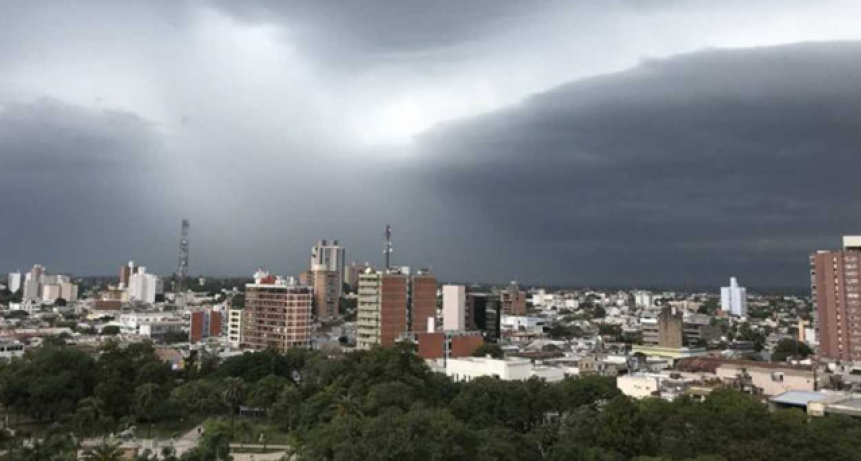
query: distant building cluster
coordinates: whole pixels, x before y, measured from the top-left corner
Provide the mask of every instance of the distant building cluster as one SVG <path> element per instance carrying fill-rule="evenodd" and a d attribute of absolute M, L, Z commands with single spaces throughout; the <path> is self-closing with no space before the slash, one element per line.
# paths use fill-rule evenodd
<path fill-rule="evenodd" d="M 343 352 L 410 345 L 432 370 L 461 382 L 488 376 L 504 380 L 540 379 L 550 381 L 593 375 L 614 377 L 621 392 L 636 398 L 704 398 L 715 389 L 730 388 L 761 396 L 773 405 L 803 407 L 813 416 L 846 411 L 855 401 L 844 393 L 861 390 L 861 237 L 845 236 L 841 249 L 818 251 L 810 256 L 811 297 L 800 294 L 763 294 L 748 290 L 733 276 L 725 286 L 695 291 L 677 291 L 649 288 L 607 289 L 532 287 L 513 282 L 497 286 L 442 281 L 431 271 L 392 264 L 391 228 L 386 228 L 383 264 L 347 263 L 345 248 L 336 240 L 320 240 L 312 246 L 306 268 L 295 277 L 276 275 L 260 268 L 250 279 L 186 279 L 182 271 L 164 278 L 132 262 L 121 265 L 117 279 L 89 281 L 48 273 L 42 265 L 8 274 L 5 285 L 6 309 L 0 328 L 0 358 L 20 356 L 27 348 L 39 346 L 46 337 L 61 335 L 81 344 L 98 344 L 110 338 L 126 342 L 153 341 L 173 368 L 196 354 L 208 353 L 223 358 L 248 351 L 306 349 Z M 86 291 L 79 297 L 79 283 L 86 283 Z M 184 233 L 185 261 L 187 270 L 187 237 Z"/>

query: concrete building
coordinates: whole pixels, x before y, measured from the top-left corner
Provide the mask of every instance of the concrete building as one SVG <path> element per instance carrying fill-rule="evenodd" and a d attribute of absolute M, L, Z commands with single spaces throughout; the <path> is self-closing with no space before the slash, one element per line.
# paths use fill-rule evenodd
<path fill-rule="evenodd" d="M 357 347 L 367 349 L 375 345 L 386 347 L 392 346 L 398 339 L 410 331 L 427 332 L 430 325 L 435 329 L 437 312 L 437 282 L 435 277 L 426 271 L 421 271 L 410 277 L 407 267 L 399 270 L 395 268 L 385 272 L 368 269 L 359 278 L 357 321 Z"/>
<path fill-rule="evenodd" d="M 183 323 L 180 319 L 167 319 L 159 321 L 149 321 L 140 323 L 138 327 L 137 335 L 155 340 L 163 340 L 168 334 L 182 334 L 184 326 Z"/>
<path fill-rule="evenodd" d="M 641 327 L 643 344 L 647 346 L 656 346 L 664 348 L 681 348 L 684 344 L 684 339 L 683 314 L 679 310 L 669 307 L 664 307 L 657 309 L 652 309 L 645 312 L 641 318 Z"/>
<path fill-rule="evenodd" d="M 314 314 L 318 321 L 325 322 L 333 320 L 337 317 L 343 287 L 342 276 L 339 272 L 328 270 L 326 266 L 322 265 L 316 265 L 306 274 L 307 282 L 303 282 L 313 288 L 314 298 Z"/>
<path fill-rule="evenodd" d="M 526 292 L 521 291 L 517 282 L 512 282 L 505 290 L 501 291 L 500 296 L 503 315 L 512 315 L 519 316 L 526 315 L 527 311 L 526 300 Z"/>
<path fill-rule="evenodd" d="M 133 274 L 137 273 L 137 269 L 135 266 L 133 261 L 129 261 L 128 265 L 121 266 L 119 273 L 119 288 L 128 288 L 131 277 Z"/>
<path fill-rule="evenodd" d="M 7 282 L 7 289 L 13 293 L 17 293 L 21 289 L 23 280 L 23 274 L 19 271 L 8 273 Z"/>
<path fill-rule="evenodd" d="M 438 286 L 436 277 L 426 270 L 420 270 L 414 275 L 410 277 L 409 286 L 410 293 L 408 306 L 410 323 L 409 324 L 409 331 L 427 331 L 430 324 L 436 325 L 438 301 L 437 300 L 437 290 Z"/>
<path fill-rule="evenodd" d="M 282 351 L 292 348 L 310 348 L 313 297 L 311 288 L 300 284 L 294 279 L 285 279 L 273 276 L 261 270 L 254 275 L 255 281 L 246 285 L 246 299 L 244 313 L 241 323 L 241 347 L 260 350 L 271 348 Z"/>
<path fill-rule="evenodd" d="M 385 273 L 369 269 L 359 277 L 357 316 L 357 347 L 361 349 L 368 349 L 376 345 L 387 347 L 392 346 L 399 337 L 408 331 L 408 276 L 397 272 Z"/>
<path fill-rule="evenodd" d="M 156 302 L 157 295 L 163 294 L 163 282 L 160 277 L 146 272 L 146 268 L 142 266 L 137 268 L 136 272 L 129 277 L 128 296 L 129 301 L 137 301 L 152 304 Z"/>
<path fill-rule="evenodd" d="M 469 381 L 482 377 L 492 377 L 507 381 L 518 380 L 527 380 L 534 376 L 552 382 L 564 379 L 564 372 L 561 368 L 534 366 L 530 359 L 513 358 L 497 359 L 478 357 L 468 357 L 464 358 L 447 360 L 445 366 L 445 373 L 455 381 Z"/>
<path fill-rule="evenodd" d="M 312 248 L 310 267 L 312 270 L 323 270 L 337 273 L 339 286 L 346 281 L 345 266 L 345 249 L 339 245 L 338 240 L 331 241 L 321 240 Z"/>
<path fill-rule="evenodd" d="M 41 292 L 41 298 L 42 302 L 48 303 L 52 303 L 61 297 L 61 286 L 58 284 L 43 284 Z"/>
<path fill-rule="evenodd" d="M 418 355 L 426 360 L 447 360 L 451 358 L 455 358 L 470 357 L 484 342 L 480 332 L 476 331 L 439 331 L 435 332 L 420 332 L 416 333 L 416 341 L 418 345 Z"/>
<path fill-rule="evenodd" d="M 478 330 L 482 332 L 485 340 L 495 342 L 501 337 L 501 301 L 498 295 L 490 293 L 486 293 L 468 292 L 466 299 L 466 328 L 470 330 Z"/>
<path fill-rule="evenodd" d="M 844 236 L 842 250 L 828 251 L 820 251 L 810 256 L 812 294 L 816 304 L 818 319 L 818 331 L 819 351 L 821 356 L 834 360 L 861 361 L 861 272 L 858 267 L 861 257 L 861 236 Z"/>
<path fill-rule="evenodd" d="M 817 390 L 816 371 L 810 367 L 804 366 L 796 366 L 778 363 L 761 362 L 740 360 L 731 360 L 708 357 L 685 358 L 679 361 L 677 367 L 679 371 L 685 372 L 706 374 L 715 379 L 719 379 L 725 386 L 756 395 L 774 396 L 789 391 L 813 391 Z"/>
<path fill-rule="evenodd" d="M 222 313 L 209 309 L 191 311 L 189 330 L 189 343 L 196 343 L 201 341 L 206 338 L 221 336 L 222 330 Z"/>
<path fill-rule="evenodd" d="M 654 306 L 654 296 L 651 292 L 647 291 L 638 291 L 634 293 L 634 301 L 636 307 L 646 308 Z"/>
<path fill-rule="evenodd" d="M 242 341 L 242 322 L 244 309 L 230 309 L 228 312 L 228 326 L 227 330 L 228 342 L 233 348 L 239 348 Z"/>
<path fill-rule="evenodd" d="M 467 329 L 466 318 L 466 288 L 461 285 L 444 285 L 442 288 L 442 303 L 443 329 L 447 331 L 457 331 Z"/>
<path fill-rule="evenodd" d="M 730 286 L 721 288 L 721 307 L 723 311 L 728 313 L 733 316 L 746 318 L 748 314 L 747 309 L 747 295 L 746 288 L 739 286 L 736 277 L 730 278 Z"/>

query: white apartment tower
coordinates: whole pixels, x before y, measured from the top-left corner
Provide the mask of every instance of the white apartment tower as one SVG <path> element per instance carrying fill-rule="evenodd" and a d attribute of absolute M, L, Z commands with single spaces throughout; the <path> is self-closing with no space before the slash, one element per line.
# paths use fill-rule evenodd
<path fill-rule="evenodd" d="M 727 312 L 731 315 L 739 317 L 747 317 L 747 297 L 746 288 L 739 286 L 736 278 L 732 277 L 730 280 L 730 286 L 721 288 L 721 306 L 723 311 Z"/>
<path fill-rule="evenodd" d="M 128 290 L 129 300 L 143 302 L 152 304 L 155 303 L 156 295 L 163 293 L 163 282 L 159 277 L 153 274 L 148 274 L 145 267 L 139 267 L 136 273 L 130 276 Z"/>
<path fill-rule="evenodd" d="M 459 285 L 445 285 L 442 287 L 443 309 L 443 329 L 447 331 L 457 331 L 466 329 L 466 290 L 465 286 Z"/>
<path fill-rule="evenodd" d="M 10 292 L 15 293 L 21 289 L 23 277 L 21 271 L 17 271 L 8 274 L 7 283 L 7 287 Z"/>

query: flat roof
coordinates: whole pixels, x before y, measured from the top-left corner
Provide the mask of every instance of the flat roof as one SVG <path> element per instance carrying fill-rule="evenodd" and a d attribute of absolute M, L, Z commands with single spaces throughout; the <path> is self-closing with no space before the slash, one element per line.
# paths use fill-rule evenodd
<path fill-rule="evenodd" d="M 785 405 L 805 407 L 810 403 L 824 398 L 830 395 L 819 392 L 809 391 L 789 391 L 770 398 L 769 401 Z"/>

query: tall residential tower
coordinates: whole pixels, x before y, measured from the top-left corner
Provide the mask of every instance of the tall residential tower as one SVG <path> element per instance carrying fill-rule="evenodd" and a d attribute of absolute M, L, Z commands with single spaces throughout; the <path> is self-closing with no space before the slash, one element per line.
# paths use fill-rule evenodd
<path fill-rule="evenodd" d="M 861 236 L 844 236 L 842 250 L 828 250 L 820 251 L 810 256 L 812 294 L 816 304 L 818 319 L 818 330 L 821 356 L 836 360 L 861 361 L 861 273 L 858 266 L 861 261 Z"/>

